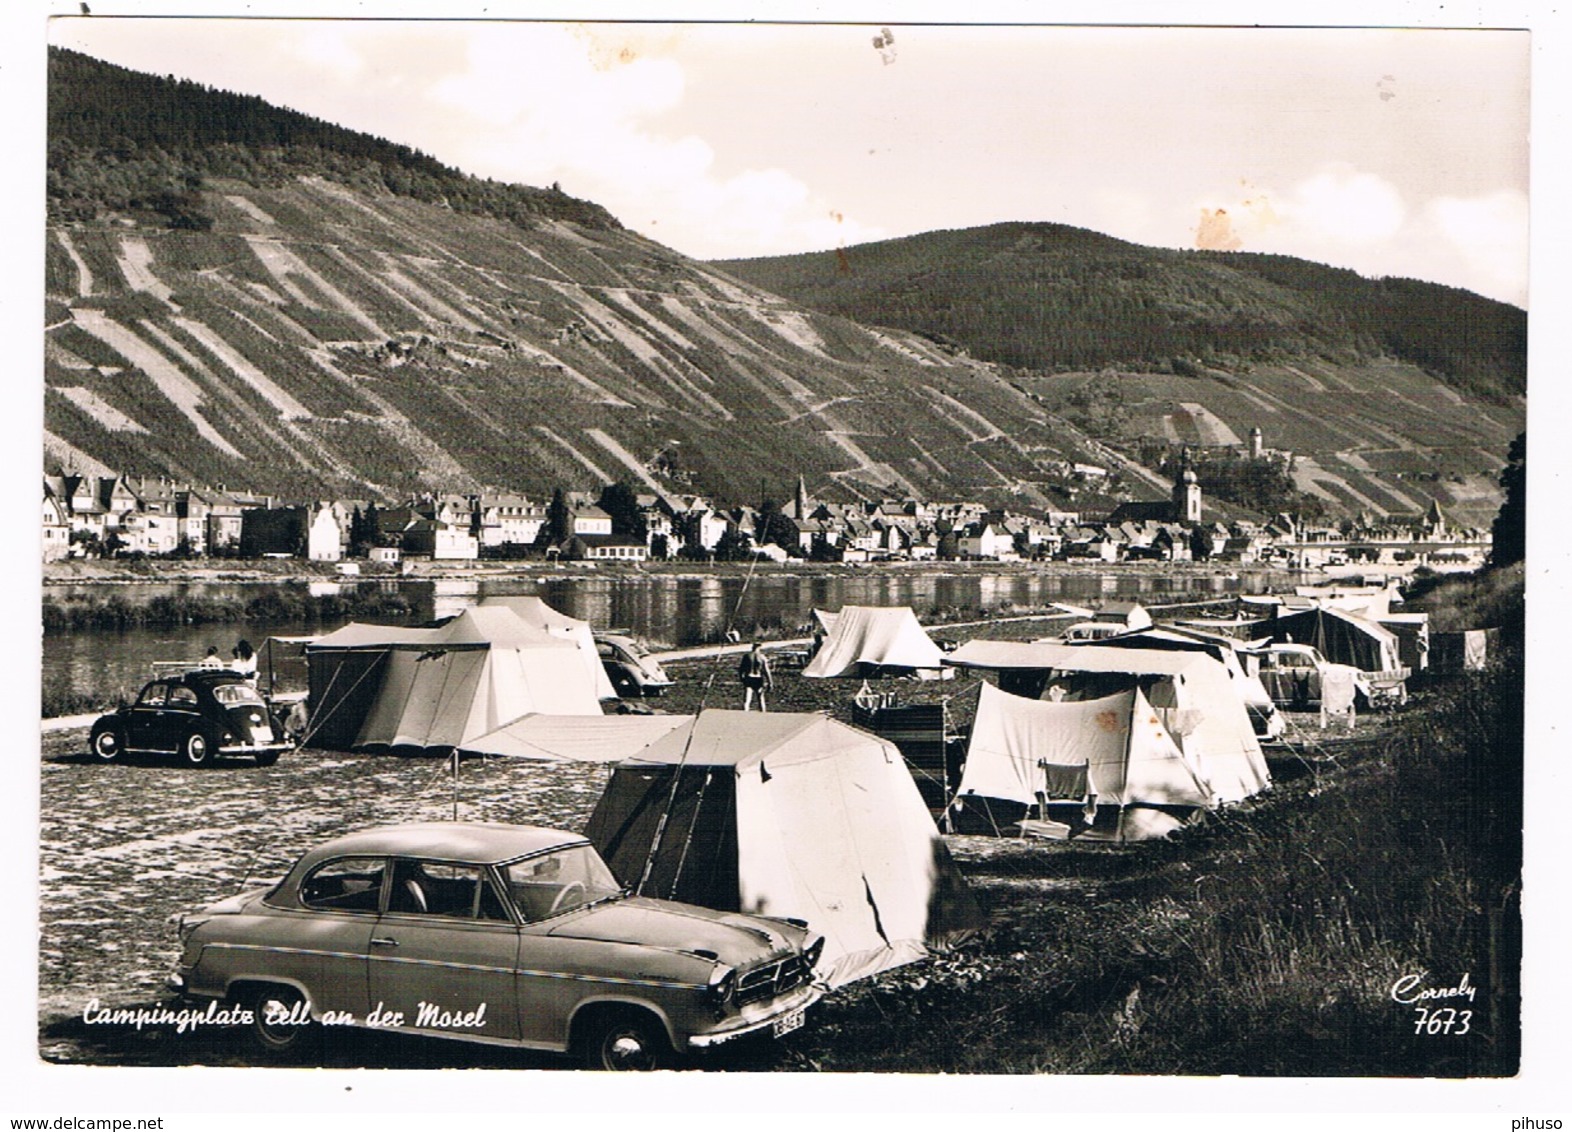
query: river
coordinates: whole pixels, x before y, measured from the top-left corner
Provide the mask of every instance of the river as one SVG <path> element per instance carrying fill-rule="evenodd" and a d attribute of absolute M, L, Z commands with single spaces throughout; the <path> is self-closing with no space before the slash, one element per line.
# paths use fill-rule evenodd
<path fill-rule="evenodd" d="M 936 570 L 884 570 L 800 575 L 779 573 L 707 575 L 665 574 L 300 583 L 318 594 L 361 585 L 397 586 L 411 602 L 411 624 L 454 615 L 489 594 L 538 594 L 551 606 L 598 628 L 624 628 L 660 649 L 714 641 L 731 626 L 746 635 L 756 627 L 790 632 L 807 623 L 813 608 L 839 609 L 842 605 L 907 605 L 924 618 L 935 608 L 995 612 L 1008 607 L 1036 608 L 1054 601 L 1093 606 L 1116 599 L 1153 604 L 1261 591 L 1285 580 L 1271 575 L 1117 569 L 1100 572 Z M 199 658 L 213 644 L 225 655 L 241 636 L 259 647 L 267 636 L 298 636 L 324 632 L 337 626 L 284 622 L 267 624 L 203 625 L 60 633 L 44 636 L 42 662 L 44 682 L 62 681 L 77 689 L 133 695 L 149 677 L 152 662 Z M 129 588 L 115 583 L 81 583 L 49 588 L 51 598 L 106 596 L 117 593 L 143 602 L 161 594 L 218 597 L 255 595 L 258 586 L 239 583 L 157 583 Z"/>

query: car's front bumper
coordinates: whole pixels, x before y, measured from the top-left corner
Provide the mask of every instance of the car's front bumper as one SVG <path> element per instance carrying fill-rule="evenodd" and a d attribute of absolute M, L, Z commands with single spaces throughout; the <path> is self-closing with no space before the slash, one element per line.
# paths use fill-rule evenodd
<path fill-rule="evenodd" d="M 689 1036 L 687 1043 L 690 1048 L 706 1048 L 721 1044 L 770 1027 L 793 1014 L 805 1010 L 823 996 L 825 988 L 811 983 L 770 1002 L 747 1008 L 734 1018 L 729 1019 L 714 1029 Z"/>

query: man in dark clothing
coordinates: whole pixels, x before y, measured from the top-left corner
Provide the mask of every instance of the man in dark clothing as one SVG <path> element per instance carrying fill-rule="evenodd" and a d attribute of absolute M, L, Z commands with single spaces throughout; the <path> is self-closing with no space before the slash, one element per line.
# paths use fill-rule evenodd
<path fill-rule="evenodd" d="M 773 690 L 773 679 L 767 660 L 762 652 L 760 643 L 755 640 L 750 651 L 743 656 L 738 668 L 738 676 L 745 689 L 744 711 L 751 710 L 757 693 L 760 711 L 767 711 L 765 696 L 766 689 Z"/>

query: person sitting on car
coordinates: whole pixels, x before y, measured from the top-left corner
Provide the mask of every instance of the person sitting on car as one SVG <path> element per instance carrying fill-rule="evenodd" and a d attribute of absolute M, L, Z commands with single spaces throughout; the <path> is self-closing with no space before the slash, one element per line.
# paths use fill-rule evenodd
<path fill-rule="evenodd" d="M 243 676 L 248 682 L 254 685 L 257 679 L 258 671 L 258 665 L 256 655 L 249 641 L 241 638 L 232 651 L 232 669 Z"/>

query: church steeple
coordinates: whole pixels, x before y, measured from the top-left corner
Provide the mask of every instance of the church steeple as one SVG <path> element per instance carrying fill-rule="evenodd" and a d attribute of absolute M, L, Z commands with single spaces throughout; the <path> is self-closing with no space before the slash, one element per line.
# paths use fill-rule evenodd
<path fill-rule="evenodd" d="M 794 513 L 791 517 L 796 520 L 803 520 L 807 518 L 808 503 L 804 478 L 800 473 L 796 485 L 793 505 Z"/>
<path fill-rule="evenodd" d="M 1193 524 L 1201 522 L 1201 489 L 1198 482 L 1198 478 L 1191 465 L 1190 451 L 1187 446 L 1181 450 L 1179 473 L 1175 480 L 1172 496 L 1172 517 L 1174 521 Z"/>

